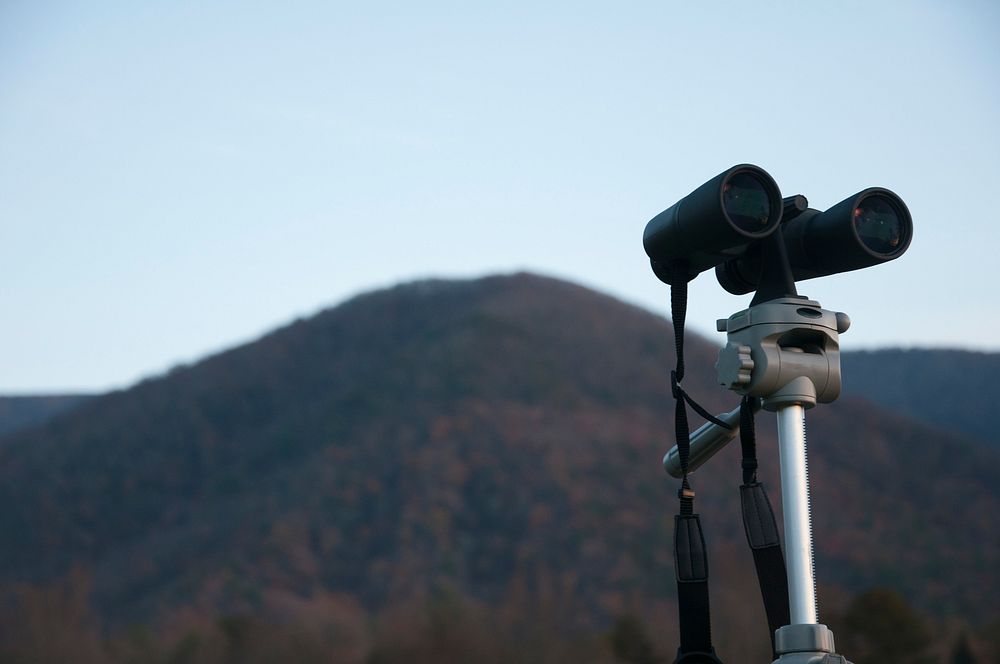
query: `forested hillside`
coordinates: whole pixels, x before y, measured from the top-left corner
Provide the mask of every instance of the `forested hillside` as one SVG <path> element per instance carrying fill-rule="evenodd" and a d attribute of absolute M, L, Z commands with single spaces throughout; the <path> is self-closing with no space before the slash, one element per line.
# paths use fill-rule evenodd
<path fill-rule="evenodd" d="M 54 417 L 71 410 L 84 403 L 91 397 L 84 395 L 53 395 L 49 396 L 0 396 L 0 436 L 20 430 L 37 426 Z"/>
<path fill-rule="evenodd" d="M 77 575 L 87 580 L 97 622 L 114 632 L 135 623 L 174 627 L 196 617 L 238 615 L 281 621 L 328 602 L 353 615 L 384 612 L 442 595 L 477 606 L 501 623 L 500 607 L 546 606 L 560 616 L 560 629 L 604 625 L 624 614 L 644 615 L 667 643 L 675 626 L 671 538 L 676 485 L 660 468 L 660 457 L 672 443 L 672 335 L 666 319 L 572 284 L 525 274 L 468 281 L 424 281 L 364 295 L 248 344 L 91 402 L 40 427 L 7 435 L 0 448 L 0 581 L 38 585 Z M 1000 568 L 998 454 L 956 434 L 944 433 L 858 399 L 846 399 L 808 412 L 820 599 L 832 614 L 845 608 L 849 597 L 878 585 L 895 589 L 923 614 L 976 626 L 996 619 Z M 738 511 L 739 451 L 731 448 L 693 476 L 712 558 L 717 625 L 730 639 L 722 652 L 766 652 L 766 632 Z M 693 336 L 687 350 L 689 391 L 714 410 L 729 409 L 737 400 L 714 385 L 715 347 Z M 759 415 L 762 469 L 777 503 L 777 464 L 771 415 Z"/>
<path fill-rule="evenodd" d="M 1000 353 L 993 353 L 940 349 L 886 349 L 842 354 L 842 363 L 845 379 L 845 393 L 864 397 L 881 406 L 934 426 L 981 440 L 1000 450 L 1000 429 L 991 415 L 1000 399 L 1000 385 L 996 379 L 1000 374 Z"/>

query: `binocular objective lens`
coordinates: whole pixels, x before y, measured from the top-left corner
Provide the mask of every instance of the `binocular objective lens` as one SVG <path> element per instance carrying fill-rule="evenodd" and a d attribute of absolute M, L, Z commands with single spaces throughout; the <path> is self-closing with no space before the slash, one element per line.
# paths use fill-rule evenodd
<path fill-rule="evenodd" d="M 855 228 L 858 235 L 867 248 L 874 252 L 885 255 L 893 254 L 902 244 L 902 225 L 895 207 L 886 197 L 879 195 L 874 195 L 863 199 L 858 207 L 854 209 L 853 215 Z"/>
<path fill-rule="evenodd" d="M 740 172 L 729 178 L 723 186 L 723 204 L 725 211 L 733 223 L 741 230 L 752 233 L 760 233 L 766 229 L 770 215 L 771 203 L 766 189 L 761 181 L 750 173 Z"/>

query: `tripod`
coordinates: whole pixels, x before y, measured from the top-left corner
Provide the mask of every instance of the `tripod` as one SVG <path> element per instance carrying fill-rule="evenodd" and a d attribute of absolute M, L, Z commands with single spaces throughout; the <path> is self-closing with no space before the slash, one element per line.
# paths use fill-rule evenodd
<path fill-rule="evenodd" d="M 717 366 L 719 383 L 740 393 L 761 398 L 762 407 L 777 414 L 783 516 L 790 616 L 790 624 L 777 630 L 775 636 L 776 664 L 847 664 L 846 659 L 835 653 L 833 634 L 825 625 L 819 624 L 815 591 L 805 429 L 805 409 L 835 400 L 840 392 L 839 333 L 845 332 L 851 323 L 846 315 L 822 309 L 819 303 L 799 296 L 791 296 L 765 301 L 718 322 L 718 330 L 727 332 L 727 344 L 720 354 Z M 720 437 L 717 425 L 708 425 L 691 437 L 692 456 L 699 447 L 699 434 L 706 440 L 713 439 L 718 450 Z"/>
<path fill-rule="evenodd" d="M 886 188 L 868 188 L 823 212 L 810 209 L 804 195 L 781 199 L 775 181 L 760 168 L 743 163 L 723 172 L 650 220 L 644 229 L 643 244 L 655 276 L 670 286 L 676 367 L 671 373 L 671 390 L 675 403 L 675 447 L 663 459 L 665 470 L 681 480 L 678 512 L 674 520 L 674 562 L 679 612 L 679 646 L 675 664 L 720 664 L 711 639 L 707 558 L 699 514 L 694 511 L 695 494 L 688 476 L 741 430 L 743 484 L 739 487 L 744 526 L 760 582 L 776 664 L 844 664 L 847 660 L 835 653 L 832 633 L 818 621 L 813 573 L 813 557 L 805 437 L 804 410 L 836 399 L 840 391 L 839 335 L 851 325 L 846 314 L 823 310 L 819 303 L 797 295 L 796 281 L 846 272 L 893 260 L 905 252 L 912 234 L 912 221 L 903 201 Z M 716 365 L 721 384 L 743 395 L 740 409 L 714 418 L 684 390 L 684 331 L 689 281 L 713 266 L 721 286 L 734 295 L 756 292 L 750 307 L 718 323 L 729 337 Z M 758 481 L 753 411 L 761 407 L 777 414 L 787 560 L 786 567 L 774 514 L 762 483 Z M 686 407 L 690 406 L 709 422 L 691 436 Z"/>

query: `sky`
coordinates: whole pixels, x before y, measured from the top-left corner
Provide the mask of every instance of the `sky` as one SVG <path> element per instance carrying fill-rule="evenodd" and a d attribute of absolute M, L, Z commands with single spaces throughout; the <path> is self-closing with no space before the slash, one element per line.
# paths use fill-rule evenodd
<path fill-rule="evenodd" d="M 607 2 L 403 3 L 0 0 L 0 394 L 111 390 L 245 341 L 362 292 L 424 277 L 464 278 L 523 269 L 569 279 L 667 316 L 669 292 L 650 271 L 640 240 L 646 221 L 710 178 L 737 163 L 754 163 L 772 174 L 784 195 L 805 194 L 814 208 L 825 209 L 869 186 L 887 186 L 905 199 L 914 220 L 913 244 L 901 259 L 870 269 L 799 283 L 799 292 L 852 317 L 853 327 L 840 338 L 844 350 L 890 346 L 934 346 L 1000 351 L 998 174 L 1000 167 L 1000 4 L 985 2 Z M 706 272 L 691 284 L 689 328 L 722 342 L 713 322 L 748 306 L 749 296 L 731 296 Z"/>

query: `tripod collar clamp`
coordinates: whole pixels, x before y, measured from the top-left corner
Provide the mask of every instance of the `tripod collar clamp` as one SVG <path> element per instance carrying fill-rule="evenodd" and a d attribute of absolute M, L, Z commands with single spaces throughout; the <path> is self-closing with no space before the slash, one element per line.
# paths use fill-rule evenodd
<path fill-rule="evenodd" d="M 775 649 L 779 655 L 802 652 L 819 653 L 835 653 L 834 635 L 824 624 L 813 624 L 797 624 L 783 626 L 776 631 L 775 638 Z"/>

